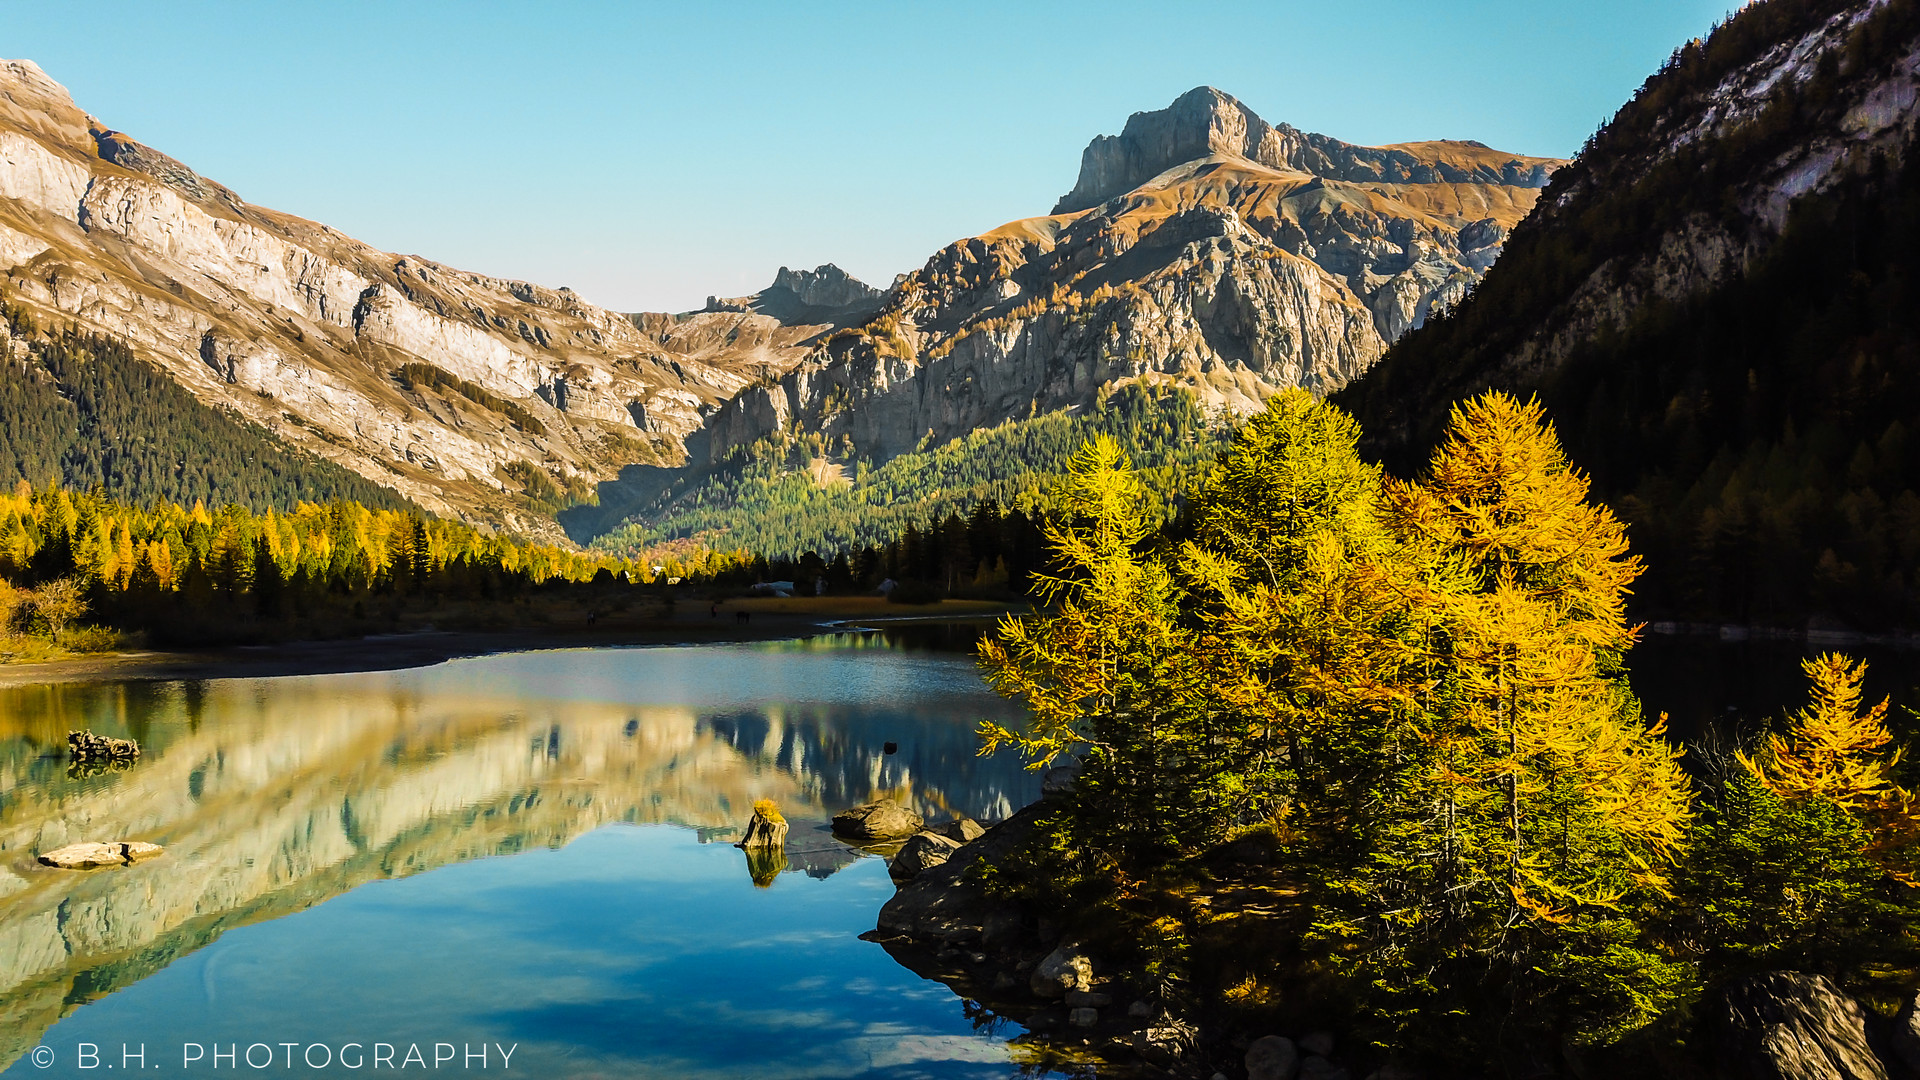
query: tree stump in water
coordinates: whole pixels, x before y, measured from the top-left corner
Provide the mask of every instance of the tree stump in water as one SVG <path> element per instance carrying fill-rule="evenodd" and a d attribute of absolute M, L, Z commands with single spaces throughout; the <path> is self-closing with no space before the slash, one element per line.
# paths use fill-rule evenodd
<path fill-rule="evenodd" d="M 789 826 L 775 803 L 763 799 L 755 802 L 752 816 L 743 839 L 737 846 L 746 849 L 783 847 Z"/>

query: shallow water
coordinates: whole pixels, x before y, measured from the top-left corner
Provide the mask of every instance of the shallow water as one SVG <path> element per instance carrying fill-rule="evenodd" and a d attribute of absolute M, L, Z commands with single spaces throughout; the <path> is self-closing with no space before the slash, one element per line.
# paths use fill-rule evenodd
<path fill-rule="evenodd" d="M 73 685 L 0 690 L 0 1062 L 7 1075 L 94 1076 L 103 1068 L 356 1075 L 401 1066 L 569 1077 L 998 1077 L 1016 1074 L 1003 1033 L 976 1029 L 965 1004 L 858 939 L 892 890 L 884 864 L 836 843 L 823 826 L 831 812 L 883 792 L 910 800 L 935 821 L 961 812 L 991 822 L 1037 795 L 1037 780 L 1011 760 L 974 757 L 974 724 L 1016 713 L 984 689 L 965 654 L 913 648 L 898 635 L 843 634 L 803 642 L 509 654 L 397 672 L 187 683 Z M 144 839 L 168 845 L 154 862 L 84 874 L 36 868 L 33 853 L 81 839 Z M 755 881 L 733 840 L 753 799 L 774 798 L 792 821 L 788 865 Z M 69 774 L 64 732 L 79 726 L 140 739 L 147 753 L 132 770 Z M 43 1070 L 32 1055 L 43 1045 L 55 1059 Z"/>

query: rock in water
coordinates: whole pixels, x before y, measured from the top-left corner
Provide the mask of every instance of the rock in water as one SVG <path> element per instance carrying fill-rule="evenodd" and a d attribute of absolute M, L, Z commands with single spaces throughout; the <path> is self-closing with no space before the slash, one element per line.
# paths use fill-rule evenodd
<path fill-rule="evenodd" d="M 70 759 L 74 761 L 129 761 L 140 756 L 140 748 L 136 741 L 101 736 L 88 731 L 70 731 L 67 737 Z"/>
<path fill-rule="evenodd" d="M 1824 977 L 1796 972 L 1769 972 L 1738 981 L 1721 992 L 1717 1018 L 1717 1059 L 1721 1075 L 1729 1080 L 1887 1080 L 1887 1070 L 1868 1045 L 1865 1009 Z"/>
<path fill-rule="evenodd" d="M 65 869 L 84 869 L 128 865 L 136 861 L 161 854 L 164 848 L 148 842 L 85 842 L 68 845 L 40 855 L 37 860 L 44 865 Z"/>
<path fill-rule="evenodd" d="M 1063 998 L 1068 991 L 1086 991 L 1090 989 L 1093 972 L 1091 960 L 1072 942 L 1063 942 L 1036 965 L 1030 977 L 1030 989 L 1037 996 L 1045 998 Z"/>
<path fill-rule="evenodd" d="M 883 799 L 851 808 L 834 816 L 832 820 L 832 830 L 836 836 L 858 842 L 888 841 L 912 837 L 924 828 L 924 820 L 919 814 L 897 802 Z"/>
<path fill-rule="evenodd" d="M 984 835 L 985 829 L 969 817 L 961 817 L 936 827 L 930 831 L 961 844 L 968 843 Z"/>
<path fill-rule="evenodd" d="M 1299 1052 L 1293 1041 L 1283 1036 L 1267 1036 L 1257 1040 L 1250 1045 L 1245 1056 L 1245 1063 L 1249 1080 L 1294 1080 L 1299 1066 Z"/>
<path fill-rule="evenodd" d="M 737 846 L 743 848 L 783 848 L 789 827 L 777 805 L 770 800 L 755 801 L 752 814 L 743 839 Z"/>
<path fill-rule="evenodd" d="M 962 846 L 959 842 L 939 833 L 927 831 L 918 833 L 909 839 L 893 859 L 889 869 L 893 876 L 904 880 L 913 878 L 922 871 L 944 863 Z"/>

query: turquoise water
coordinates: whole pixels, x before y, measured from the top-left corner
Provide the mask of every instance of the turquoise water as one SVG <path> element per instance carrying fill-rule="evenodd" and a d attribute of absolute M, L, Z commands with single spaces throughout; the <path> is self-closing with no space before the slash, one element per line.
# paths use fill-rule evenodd
<path fill-rule="evenodd" d="M 976 1028 L 963 1001 L 895 965 L 879 946 L 857 940 L 893 891 L 883 862 L 838 845 L 823 828 L 830 812 L 880 792 L 913 801 L 929 816 L 1003 817 L 1036 794 L 1037 782 L 1014 762 L 973 757 L 973 725 L 1011 708 L 983 690 L 966 655 L 909 651 L 878 635 L 842 635 L 805 643 L 536 653 L 465 660 L 407 672 L 185 683 L 0 690 L 0 1036 L 7 1076 L 98 1076 L 104 1069 L 216 1075 L 266 1071 L 337 1077 L 411 1068 L 558 1077 L 1000 1077 L 1018 1074 L 1002 1032 Z M 731 841 L 753 798 L 774 797 L 793 823 L 788 870 L 758 885 Z M 149 864 L 85 874 L 36 869 L 31 853 L 75 839 L 163 842 L 169 851 Z M 127 771 L 71 776 L 59 748 L 67 727 L 140 736 L 149 753 Z"/>

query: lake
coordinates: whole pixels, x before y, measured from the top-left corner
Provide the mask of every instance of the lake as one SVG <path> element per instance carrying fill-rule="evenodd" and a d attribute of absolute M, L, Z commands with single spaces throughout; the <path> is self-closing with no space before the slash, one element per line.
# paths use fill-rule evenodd
<path fill-rule="evenodd" d="M 1007 757 L 975 757 L 975 723 L 1019 714 L 981 685 L 968 653 L 976 628 L 831 634 L 795 642 L 506 654 L 393 672 L 190 682 L 93 683 L 0 689 L 0 1067 L 7 1076 L 96 1076 L 103 1069 L 294 1071 L 324 1077 L 412 1067 L 564 1077 L 1005 1077 L 1020 1075 L 1019 1029 L 979 1019 L 943 985 L 919 979 L 859 937 L 893 890 L 883 862 L 835 842 L 825 830 L 831 812 L 882 794 L 911 801 L 929 818 L 1001 819 L 1037 796 L 1038 780 Z M 1754 727 L 1803 700 L 1799 644 L 1650 636 L 1633 654 L 1633 684 L 1650 711 L 1671 711 L 1676 735 Z M 74 874 L 37 867 L 34 853 L 77 840 L 125 838 L 167 844 L 165 856 L 128 868 Z M 731 844 L 756 798 L 778 801 L 793 824 L 786 864 L 756 868 Z M 140 740 L 147 752 L 131 770 L 69 768 L 63 738 L 74 726 Z M 1871 649 L 1873 692 L 1920 701 L 1916 654 Z"/>
<path fill-rule="evenodd" d="M 407 1067 L 517 1072 L 545 1077 L 1005 1077 L 1019 1073 L 1007 1032 L 969 1018 L 966 1004 L 859 939 L 893 890 L 883 862 L 833 841 L 824 824 L 834 811 L 881 794 L 911 801 L 932 821 L 962 814 L 993 822 L 1035 798 L 1039 780 L 1010 759 L 974 756 L 976 722 L 1018 713 L 982 686 L 969 656 L 888 634 L 848 633 L 784 643 L 513 653 L 396 672 L 179 683 L 84 684 L 0 689 L 0 1063 L 8 1076 L 95 1076 L 102 1067 L 203 1071 L 255 1067 L 325 1076 Z M 143 839 L 167 845 L 166 855 L 131 867 L 79 874 L 36 867 L 34 853 L 81 839 Z M 756 798 L 774 798 L 792 823 L 788 863 L 754 874 L 732 842 Z M 147 753 L 126 771 L 69 769 L 63 743 L 68 728 L 138 738 Z"/>

